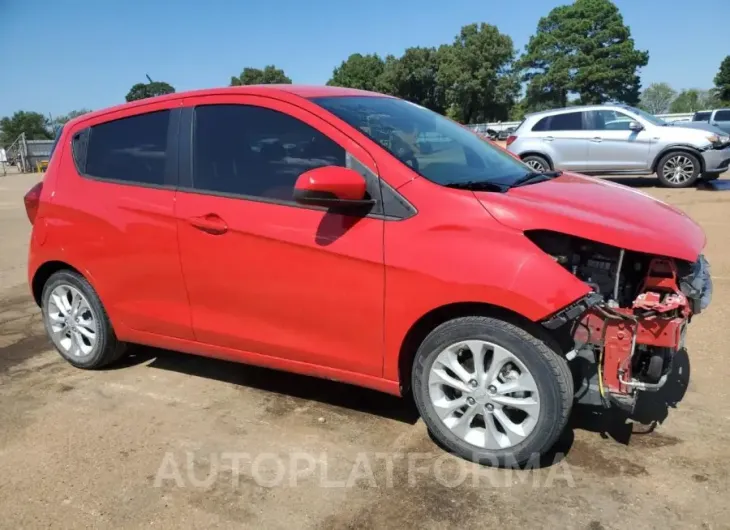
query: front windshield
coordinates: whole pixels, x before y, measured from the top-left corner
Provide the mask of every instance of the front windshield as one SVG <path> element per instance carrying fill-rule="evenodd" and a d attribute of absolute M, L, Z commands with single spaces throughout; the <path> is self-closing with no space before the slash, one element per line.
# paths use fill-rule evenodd
<path fill-rule="evenodd" d="M 654 125 L 659 126 L 663 126 L 668 124 L 665 121 L 651 114 L 637 108 L 628 107 L 629 110 L 638 115 L 647 121 Z"/>
<path fill-rule="evenodd" d="M 451 185 L 470 182 L 486 182 L 508 187 L 530 172 L 530 168 L 503 151 L 491 145 L 463 126 L 427 109 L 400 99 L 385 97 L 344 96 L 336 97 L 314 98 L 313 101 L 379 143 L 401 161 L 429 180 L 442 185 Z"/>

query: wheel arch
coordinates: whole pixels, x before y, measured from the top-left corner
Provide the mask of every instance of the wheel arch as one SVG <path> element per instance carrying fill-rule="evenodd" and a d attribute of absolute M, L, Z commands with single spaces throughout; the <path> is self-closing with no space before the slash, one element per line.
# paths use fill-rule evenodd
<path fill-rule="evenodd" d="M 405 335 L 398 354 L 398 376 L 402 395 L 408 395 L 411 390 L 411 374 L 416 353 L 423 340 L 438 326 L 450 320 L 457 318 L 471 316 L 480 316 L 496 318 L 505 321 L 522 328 L 544 342 L 550 347 L 557 350 L 561 350 L 558 339 L 548 330 L 536 322 L 512 310 L 496 305 L 484 302 L 456 302 L 434 308 L 414 322 Z"/>
<path fill-rule="evenodd" d="M 688 144 L 673 144 L 665 148 L 656 155 L 651 167 L 652 173 L 657 171 L 660 160 L 667 155 L 673 152 L 685 152 L 694 155 L 698 160 L 700 164 L 700 173 L 704 172 L 705 168 L 704 159 L 701 151 L 697 148 Z"/>
<path fill-rule="evenodd" d="M 64 270 L 68 270 L 76 273 L 85 278 L 91 283 L 90 278 L 77 268 L 66 262 L 58 260 L 51 260 L 44 263 L 38 267 L 33 276 L 31 283 L 31 289 L 34 300 L 39 307 L 43 304 L 41 299 L 44 287 L 50 276 L 59 271 Z"/>
<path fill-rule="evenodd" d="M 542 158 L 546 160 L 549 165 L 551 170 L 555 168 L 554 163 L 551 157 L 545 153 L 534 151 L 527 151 L 518 155 L 522 161 L 529 156 L 537 156 Z"/>

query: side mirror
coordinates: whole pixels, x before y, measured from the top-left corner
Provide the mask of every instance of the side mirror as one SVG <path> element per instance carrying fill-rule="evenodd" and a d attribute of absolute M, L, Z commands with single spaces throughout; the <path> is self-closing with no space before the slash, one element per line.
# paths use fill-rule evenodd
<path fill-rule="evenodd" d="M 294 199 L 301 204 L 314 205 L 336 208 L 361 208 L 373 205 L 375 201 L 367 196 L 366 183 L 364 177 L 352 169 L 335 166 L 325 166 L 306 171 L 299 176 L 294 187 Z"/>
<path fill-rule="evenodd" d="M 644 128 L 639 122 L 635 121 L 630 121 L 629 124 L 629 129 L 632 131 L 640 131 L 644 129 Z"/>

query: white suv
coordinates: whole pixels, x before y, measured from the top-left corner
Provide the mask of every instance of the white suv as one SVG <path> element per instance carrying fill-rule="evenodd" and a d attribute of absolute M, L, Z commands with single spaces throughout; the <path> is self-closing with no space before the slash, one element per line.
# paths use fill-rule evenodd
<path fill-rule="evenodd" d="M 655 173 L 663 185 L 676 188 L 691 186 L 700 177 L 710 180 L 718 177 L 730 164 L 730 138 L 722 131 L 708 126 L 710 130 L 691 129 L 669 123 L 636 108 L 620 105 L 601 105 L 563 108 L 528 115 L 507 141 L 508 150 L 517 155 L 537 171 L 560 169 L 596 174 L 607 173 L 648 174 Z"/>

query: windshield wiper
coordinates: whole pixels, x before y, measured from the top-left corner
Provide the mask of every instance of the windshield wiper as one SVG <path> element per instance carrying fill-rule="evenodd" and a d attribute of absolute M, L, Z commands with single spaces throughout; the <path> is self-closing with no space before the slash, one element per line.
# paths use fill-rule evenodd
<path fill-rule="evenodd" d="M 548 172 L 532 172 L 528 173 L 521 177 L 516 180 L 510 187 L 517 187 L 526 185 L 545 181 L 554 178 L 558 177 L 562 175 L 562 171 L 550 171 Z"/>
<path fill-rule="evenodd" d="M 443 184 L 447 187 L 458 189 L 463 189 L 475 191 L 490 191 L 505 192 L 508 188 L 505 186 L 497 184 L 493 182 L 485 181 L 456 181 Z"/>

